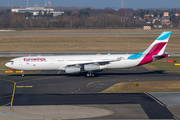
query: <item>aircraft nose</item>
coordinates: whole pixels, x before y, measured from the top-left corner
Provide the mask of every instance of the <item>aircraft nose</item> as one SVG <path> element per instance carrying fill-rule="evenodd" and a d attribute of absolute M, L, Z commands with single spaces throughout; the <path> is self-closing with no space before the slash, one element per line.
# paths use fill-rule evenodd
<path fill-rule="evenodd" d="M 6 63 L 5 66 L 9 68 L 10 64 L 8 63 Z"/>

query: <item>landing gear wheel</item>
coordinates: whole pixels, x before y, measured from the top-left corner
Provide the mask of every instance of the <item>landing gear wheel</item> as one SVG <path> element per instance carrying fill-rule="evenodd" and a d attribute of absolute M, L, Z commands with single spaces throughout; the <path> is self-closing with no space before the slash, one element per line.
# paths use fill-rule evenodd
<path fill-rule="evenodd" d="M 86 75 L 86 77 L 94 77 L 94 73 L 90 72 L 91 73 L 87 72 Z"/>
<path fill-rule="evenodd" d="M 86 76 L 89 77 L 91 75 L 88 73 L 86 73 Z"/>

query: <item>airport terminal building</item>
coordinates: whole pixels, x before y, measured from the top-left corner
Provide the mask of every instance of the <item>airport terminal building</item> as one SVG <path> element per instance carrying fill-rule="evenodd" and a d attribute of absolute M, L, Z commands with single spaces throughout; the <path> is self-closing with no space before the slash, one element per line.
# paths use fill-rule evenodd
<path fill-rule="evenodd" d="M 51 8 L 37 7 L 29 7 L 27 8 L 13 9 L 11 9 L 12 12 L 21 13 L 27 13 L 25 12 L 31 13 L 35 16 L 39 15 L 39 11 L 41 11 L 43 16 L 44 12 L 45 13 L 46 10 L 48 13 L 53 13 L 54 18 L 56 16 L 60 16 L 64 14 L 64 12 L 62 11 L 53 11 L 55 10 Z"/>

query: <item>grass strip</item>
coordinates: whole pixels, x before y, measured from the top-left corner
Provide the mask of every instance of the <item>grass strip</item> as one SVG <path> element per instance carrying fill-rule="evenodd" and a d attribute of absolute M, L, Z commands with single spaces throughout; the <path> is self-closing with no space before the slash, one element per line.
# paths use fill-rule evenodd
<path fill-rule="evenodd" d="M 134 93 L 151 92 L 180 92 L 180 81 L 138 81 L 136 82 L 128 82 L 118 83 L 112 86 L 107 89 L 102 91 L 101 93 Z M 136 85 L 139 84 L 139 86 Z"/>

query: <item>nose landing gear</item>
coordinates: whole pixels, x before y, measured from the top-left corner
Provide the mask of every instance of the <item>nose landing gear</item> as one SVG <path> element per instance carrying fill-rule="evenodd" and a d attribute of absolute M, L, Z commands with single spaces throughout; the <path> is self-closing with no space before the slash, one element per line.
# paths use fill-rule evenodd
<path fill-rule="evenodd" d="M 21 69 L 22 77 L 24 77 L 24 71 L 22 70 Z"/>

